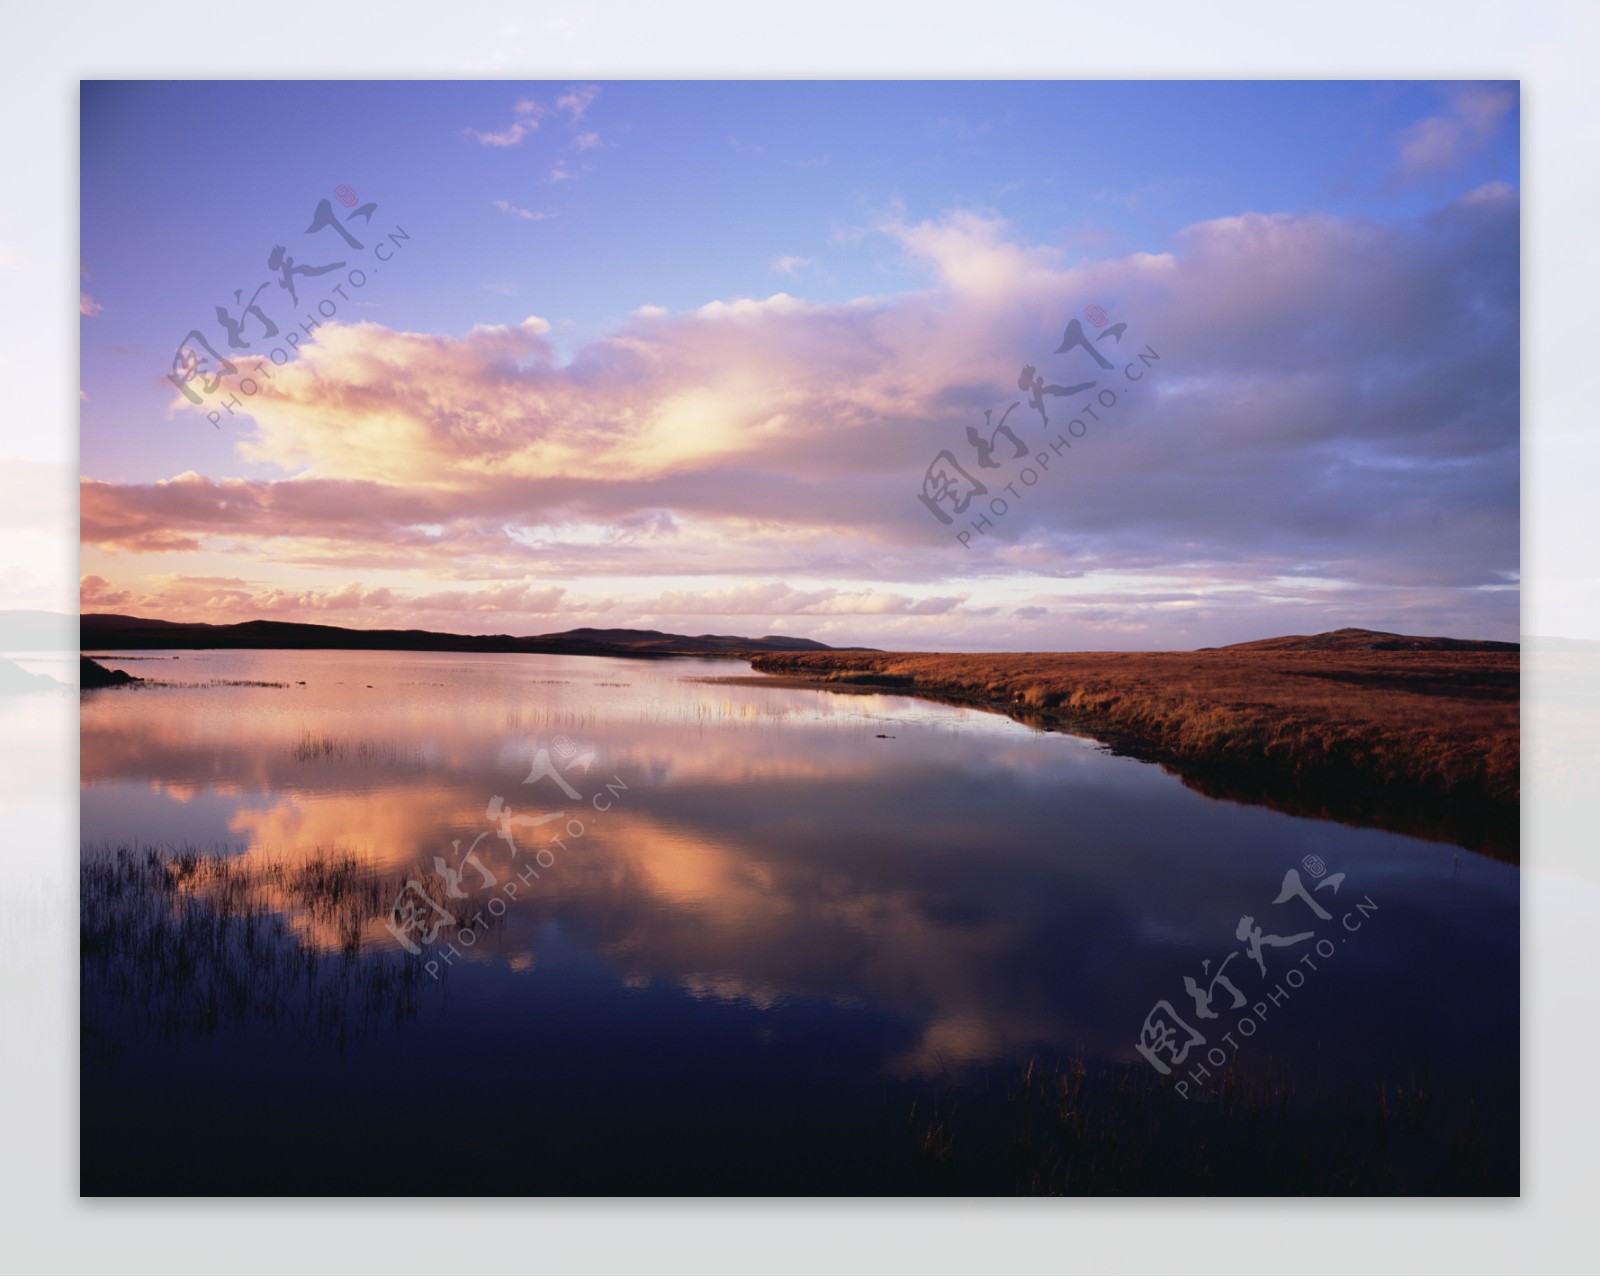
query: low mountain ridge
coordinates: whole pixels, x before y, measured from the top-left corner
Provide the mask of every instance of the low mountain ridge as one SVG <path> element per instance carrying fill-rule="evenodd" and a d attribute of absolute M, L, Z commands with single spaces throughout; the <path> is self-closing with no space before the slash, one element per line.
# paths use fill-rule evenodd
<path fill-rule="evenodd" d="M 299 649 L 449 651 L 639 656 L 720 655 L 788 651 L 859 651 L 871 649 L 833 647 L 813 640 L 770 635 L 759 638 L 727 635 L 687 636 L 652 630 L 583 628 L 552 634 L 530 636 L 494 635 L 462 635 L 416 629 L 352 629 L 329 625 L 263 620 L 224 625 L 162 621 L 115 614 L 86 614 L 80 618 L 81 649 Z"/>
<path fill-rule="evenodd" d="M 1307 636 L 1293 635 L 1242 642 L 1224 646 L 1197 649 L 1203 651 L 1518 651 L 1521 646 L 1516 642 L 1459 639 L 1433 636 L 1412 636 L 1352 627 Z"/>

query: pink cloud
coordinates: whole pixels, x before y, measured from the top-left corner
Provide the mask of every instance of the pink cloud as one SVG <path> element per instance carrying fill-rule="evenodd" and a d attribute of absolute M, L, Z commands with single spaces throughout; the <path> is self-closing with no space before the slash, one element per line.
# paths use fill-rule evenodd
<path fill-rule="evenodd" d="M 80 606 L 85 610 L 104 610 L 125 604 L 131 600 L 133 596 L 129 591 L 116 589 L 104 578 L 98 575 L 89 574 L 80 577 Z"/>
<path fill-rule="evenodd" d="M 937 634 L 905 626 L 979 616 L 1008 581 L 1105 573 L 1160 582 L 1193 571 L 1221 590 L 1240 572 L 1309 598 L 1308 578 L 1371 588 L 1492 589 L 1516 564 L 1516 192 L 1486 187 L 1412 225 L 1387 226 L 1322 215 L 1238 214 L 1189 227 L 1167 253 L 1072 261 L 976 211 L 916 222 L 890 215 L 875 230 L 927 269 L 924 289 L 825 305 L 787 294 L 715 300 L 687 312 L 646 308 L 563 360 L 540 318 L 448 336 L 333 322 L 251 401 L 254 430 L 239 437 L 240 456 L 283 477 L 247 480 L 184 474 L 158 484 L 81 483 L 84 543 L 129 556 L 193 551 L 324 573 L 393 573 L 386 607 L 425 613 L 414 573 L 464 581 L 440 612 L 463 617 L 495 598 L 468 599 L 485 582 L 601 582 L 589 601 L 564 595 L 562 609 L 620 601 L 635 614 L 806 618 L 820 630 L 871 616 L 877 634 Z M 970 557 L 915 499 L 922 472 L 939 449 L 966 450 L 964 430 L 1015 401 L 1022 363 L 1069 377 L 1099 375 L 1053 355 L 1065 322 L 1092 300 L 1131 324 L 1125 341 L 1156 346 L 1165 358 L 1144 399 L 1065 453 L 1045 486 Z M 708 588 L 605 589 L 606 581 L 706 577 Z M 1050 436 L 1026 405 L 1011 416 L 1033 450 Z M 724 579 L 787 582 L 782 592 L 726 593 Z M 342 595 L 339 581 L 299 607 Z M 281 584 L 283 607 L 306 593 Z M 1006 624 L 1055 624 L 1031 613 Z M 1125 622 L 1150 623 L 1131 603 Z"/>
<path fill-rule="evenodd" d="M 1491 84 L 1451 85 L 1446 92 L 1446 108 L 1439 113 L 1413 124 L 1401 136 L 1394 176 L 1398 181 L 1407 182 L 1457 170 L 1492 138 L 1517 102 L 1517 93 L 1513 87 Z"/>

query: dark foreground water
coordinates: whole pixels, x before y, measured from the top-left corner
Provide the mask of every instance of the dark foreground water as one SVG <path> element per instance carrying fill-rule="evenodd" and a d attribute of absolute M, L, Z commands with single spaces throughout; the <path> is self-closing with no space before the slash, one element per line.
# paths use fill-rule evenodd
<path fill-rule="evenodd" d="M 177 685 L 96 691 L 82 696 L 83 982 L 82 1183 L 85 1193 L 410 1194 L 864 1192 L 1516 1192 L 1518 1092 L 1518 869 L 1455 848 L 1203 798 L 1157 767 L 1109 755 L 1091 742 L 909 698 L 750 686 L 744 662 L 332 652 L 145 653 L 106 664 Z"/>

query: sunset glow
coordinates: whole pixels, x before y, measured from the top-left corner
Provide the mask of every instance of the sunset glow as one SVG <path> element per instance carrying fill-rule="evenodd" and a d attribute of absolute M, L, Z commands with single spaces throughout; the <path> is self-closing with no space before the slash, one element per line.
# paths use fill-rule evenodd
<path fill-rule="evenodd" d="M 1517 88 L 1498 84 L 844 84 L 821 90 L 801 84 L 302 84 L 288 100 L 250 83 L 88 84 L 83 97 L 82 609 L 227 623 L 261 617 L 354 626 L 536 635 L 585 625 L 814 638 L 830 643 L 947 650 L 1188 647 L 1351 626 L 1515 639 L 1519 597 Z M 916 496 L 941 449 L 980 476 L 964 432 L 1022 400 L 1009 419 L 1029 453 L 1055 462 L 1034 484 L 995 470 L 1006 514 L 962 543 L 928 511 Z M 192 404 L 166 374 L 191 327 L 229 354 L 215 308 L 241 316 L 274 246 L 348 269 L 259 292 L 276 338 L 247 316 L 234 360 L 255 388 L 213 424 L 223 394 Z M 1065 327 L 1095 305 L 1129 327 L 1115 345 L 1118 410 L 1050 454 L 1077 400 L 1048 401 L 1048 427 L 1016 387 L 1024 364 L 1048 381 L 1097 375 L 1083 354 L 1054 355 Z M 338 186 L 377 208 L 344 224 L 360 253 L 306 224 Z M 270 100 L 274 131 L 221 179 L 190 162 L 250 133 Z M 1297 158 L 1337 154 L 1344 134 L 1369 139 L 1343 171 Z M 1120 369 L 1145 348 L 1161 356 L 1136 393 Z M 284 334 L 313 320 L 292 354 Z M 365 264 L 365 283 L 330 289 Z"/>

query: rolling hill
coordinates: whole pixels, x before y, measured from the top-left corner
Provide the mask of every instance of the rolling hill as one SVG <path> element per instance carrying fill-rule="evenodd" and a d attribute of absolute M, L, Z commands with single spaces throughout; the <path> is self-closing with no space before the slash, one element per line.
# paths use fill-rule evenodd
<path fill-rule="evenodd" d="M 226 625 L 172 622 L 114 614 L 86 614 L 80 618 L 80 646 L 82 651 L 145 649 L 387 650 L 528 653 L 645 657 L 869 650 L 856 648 L 837 649 L 813 640 L 783 636 L 750 637 L 722 635 L 683 636 L 654 630 L 581 628 L 544 636 L 462 635 L 422 630 L 351 629 L 337 626 L 260 620 Z"/>

